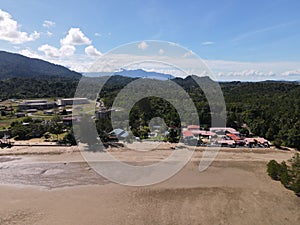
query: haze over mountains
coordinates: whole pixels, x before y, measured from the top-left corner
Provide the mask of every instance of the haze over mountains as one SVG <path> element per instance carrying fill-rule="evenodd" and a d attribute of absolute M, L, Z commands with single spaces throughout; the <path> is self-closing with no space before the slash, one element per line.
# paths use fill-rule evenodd
<path fill-rule="evenodd" d="M 73 71 L 63 66 L 54 64 L 40 59 L 30 58 L 19 54 L 2 51 L 0 51 L 0 80 L 12 78 L 34 78 L 43 79 L 54 78 L 79 79 L 83 76 L 90 77 L 99 77 L 115 75 L 131 78 L 143 78 L 161 80 L 177 79 L 178 78 L 170 74 L 159 73 L 152 71 L 146 71 L 142 69 L 130 70 L 122 69 L 119 71 L 112 74 L 108 72 L 89 72 L 81 73 Z M 263 81 L 266 82 L 292 82 L 290 81 L 281 80 L 279 81 L 270 81 Z"/>
<path fill-rule="evenodd" d="M 0 51 L 0 79 L 6 79 L 15 77 L 30 78 L 48 78 L 52 77 L 59 78 L 71 78 L 78 79 L 82 76 L 79 72 L 72 71 L 67 68 L 60 65 L 56 65 L 46 61 L 38 59 L 32 58 L 27 57 L 19 54 L 2 51 Z M 120 71 L 113 74 L 113 75 L 117 75 L 134 78 L 145 78 L 162 80 L 166 80 L 176 78 L 170 74 L 166 74 L 154 72 L 148 72 L 144 70 L 140 69 L 136 70 L 126 70 L 124 69 Z M 91 77 L 98 77 L 111 75 L 111 73 L 82 73 L 86 76 Z"/>
<path fill-rule="evenodd" d="M 142 69 L 130 70 L 122 69 L 119 71 L 114 73 L 106 72 L 97 72 L 83 73 L 84 76 L 91 77 L 98 77 L 107 76 L 116 75 L 133 78 L 146 78 L 151 79 L 164 80 L 173 79 L 176 77 L 170 74 L 160 73 L 152 71 L 146 71 Z"/>

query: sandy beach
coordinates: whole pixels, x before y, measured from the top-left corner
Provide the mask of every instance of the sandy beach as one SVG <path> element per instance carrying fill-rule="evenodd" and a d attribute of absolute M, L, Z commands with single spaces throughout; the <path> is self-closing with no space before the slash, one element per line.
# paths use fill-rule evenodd
<path fill-rule="evenodd" d="M 198 169 L 199 162 L 203 154 L 203 148 L 197 148 L 190 162 L 176 175 L 161 183 L 144 187 L 132 187 L 116 184 L 94 172 L 84 160 L 76 147 L 50 147 L 18 147 L 0 150 L 0 191 L 1 195 L 0 214 L 0 225 L 7 225 L 17 224 L 22 225 L 72 225 L 101 225 L 120 224 L 124 225 L 147 224 L 177 225 L 234 224 L 262 224 L 295 225 L 300 223 L 300 200 L 293 192 L 286 189 L 278 182 L 271 180 L 266 171 L 266 165 L 269 160 L 274 159 L 278 161 L 287 160 L 292 157 L 294 151 L 283 151 L 275 149 L 245 149 L 241 148 L 231 149 L 223 148 L 219 153 L 216 159 L 208 169 L 200 173 Z M 138 163 L 156 162 L 168 156 L 172 150 L 168 144 L 153 151 L 139 153 L 122 148 L 108 150 L 117 158 L 125 162 Z"/>

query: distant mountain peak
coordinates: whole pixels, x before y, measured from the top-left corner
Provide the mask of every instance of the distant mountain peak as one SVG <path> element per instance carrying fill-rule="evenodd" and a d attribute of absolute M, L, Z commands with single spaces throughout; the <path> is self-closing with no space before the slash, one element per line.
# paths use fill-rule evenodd
<path fill-rule="evenodd" d="M 128 69 L 121 68 L 120 71 L 112 73 L 104 72 L 99 72 L 83 73 L 83 75 L 90 77 L 95 77 L 108 76 L 112 75 L 115 76 L 119 75 L 120 76 L 134 78 L 144 78 L 161 80 L 165 80 L 174 79 L 175 77 L 175 76 L 168 74 L 151 71 L 146 71 L 142 69 L 130 70 L 126 70 Z"/>
<path fill-rule="evenodd" d="M 166 80 L 175 78 L 173 75 L 162 73 L 157 72 L 153 71 L 148 71 L 141 69 L 131 70 L 127 70 L 123 68 L 119 71 L 114 73 L 114 75 L 118 75 L 130 77 L 135 78 L 146 78 L 151 79 Z"/>

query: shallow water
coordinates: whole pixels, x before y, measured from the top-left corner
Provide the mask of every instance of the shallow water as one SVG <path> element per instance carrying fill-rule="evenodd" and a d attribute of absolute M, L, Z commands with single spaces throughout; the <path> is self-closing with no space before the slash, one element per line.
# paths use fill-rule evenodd
<path fill-rule="evenodd" d="M 82 162 L 71 162 L 67 163 L 61 162 L 29 162 L 31 161 L 18 162 L 15 160 L 20 160 L 20 158 L 8 157 L 0 157 L 0 184 L 28 185 L 35 186 L 40 186 L 48 188 L 55 188 L 71 186 L 83 185 L 104 184 L 109 183 L 109 181 L 99 175 L 92 170 L 86 163 Z"/>

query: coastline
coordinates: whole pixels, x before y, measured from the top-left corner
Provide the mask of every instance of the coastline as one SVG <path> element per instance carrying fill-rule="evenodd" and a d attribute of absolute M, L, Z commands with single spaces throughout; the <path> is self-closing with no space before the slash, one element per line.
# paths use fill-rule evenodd
<path fill-rule="evenodd" d="M 291 151 L 284 151 L 273 149 L 232 149 L 222 148 L 216 159 L 208 169 L 200 173 L 198 167 L 204 148 L 197 148 L 190 162 L 178 173 L 164 182 L 144 187 L 132 187 L 116 184 L 102 177 L 94 172 L 83 159 L 77 147 L 29 147 L 25 148 L 13 147 L 9 154 L 0 156 L 1 201 L 0 210 L 0 225 L 17 224 L 43 224 L 48 225 L 57 224 L 109 224 L 164 224 L 243 224 L 247 225 L 254 224 L 298 224 L 300 220 L 299 210 L 300 200 L 290 191 L 284 188 L 281 184 L 270 179 L 266 172 L 266 163 L 273 158 L 279 161 L 288 159 L 295 153 Z M 136 152 L 125 149 L 109 149 L 109 152 L 119 159 L 130 163 L 155 162 L 168 156 L 172 151 L 164 148 L 148 152 Z"/>

